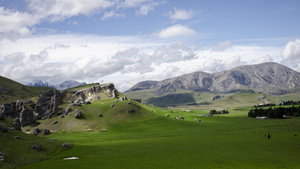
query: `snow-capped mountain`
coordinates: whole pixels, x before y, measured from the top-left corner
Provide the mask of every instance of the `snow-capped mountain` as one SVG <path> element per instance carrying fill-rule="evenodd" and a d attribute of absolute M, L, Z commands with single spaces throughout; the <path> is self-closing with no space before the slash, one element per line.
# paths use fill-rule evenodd
<path fill-rule="evenodd" d="M 83 85 L 87 84 L 84 82 L 80 82 L 72 80 L 68 81 L 65 81 L 61 83 L 54 85 L 44 81 L 38 80 L 34 80 L 34 81 L 28 84 L 27 85 L 27 86 L 40 87 L 49 87 L 60 90 L 63 90 L 74 87 Z"/>
<path fill-rule="evenodd" d="M 35 80 L 30 83 L 26 85 L 28 86 L 39 87 L 50 87 L 56 89 L 56 87 L 54 85 L 44 81 L 39 80 Z"/>

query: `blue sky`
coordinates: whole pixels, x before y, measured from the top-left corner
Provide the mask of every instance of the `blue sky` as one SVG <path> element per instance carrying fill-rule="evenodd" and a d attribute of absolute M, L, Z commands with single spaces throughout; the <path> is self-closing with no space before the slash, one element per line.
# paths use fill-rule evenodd
<path fill-rule="evenodd" d="M 262 63 L 271 61 L 283 64 L 295 70 L 300 71 L 300 0 L 294 0 L 200 0 L 97 0 L 0 0 L 0 75 L 4 76 L 25 84 L 36 79 L 44 80 L 53 84 L 68 80 L 75 80 L 88 82 L 115 83 L 119 91 L 125 91 L 136 83 L 143 80 L 161 80 L 196 71 L 215 72 L 230 69 L 237 66 Z"/>

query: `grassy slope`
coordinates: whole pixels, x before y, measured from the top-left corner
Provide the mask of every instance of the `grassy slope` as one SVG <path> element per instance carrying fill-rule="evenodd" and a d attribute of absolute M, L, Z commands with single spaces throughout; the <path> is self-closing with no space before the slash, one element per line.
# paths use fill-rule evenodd
<path fill-rule="evenodd" d="M 12 168 L 23 165 L 35 162 L 38 162 L 46 158 L 50 157 L 61 150 L 59 147 L 63 144 L 59 141 L 55 141 L 37 136 L 25 134 L 25 133 L 15 130 L 10 130 L 7 132 L 2 132 L 0 135 L 0 151 L 6 154 L 7 157 L 6 162 L 0 164 L 0 168 Z M 1 125 L 12 126 L 12 119 L 5 119 L 0 121 Z M 30 147 L 35 143 L 39 143 L 42 149 L 40 152 Z M 20 136 L 21 139 L 15 139 L 14 136 Z"/>
<path fill-rule="evenodd" d="M 46 87 L 34 87 L 26 86 L 14 81 L 1 76 L 0 77 L 0 86 L 1 84 L 4 88 L 12 90 L 12 93 L 4 93 L 0 92 L 1 96 L 0 97 L 0 105 L 4 103 L 10 103 L 15 101 L 19 99 L 22 99 L 34 97 L 41 93 L 46 91 L 49 90 L 53 90 L 52 88 Z M 6 97 L 8 99 L 4 99 L 2 96 L 2 95 Z"/>
<path fill-rule="evenodd" d="M 74 144 L 74 148 L 56 155 L 50 159 L 42 162 L 33 164 L 22 168 L 98 168 L 295 168 L 300 167 L 298 160 L 300 153 L 299 140 L 300 142 L 300 119 L 296 118 L 285 120 L 258 120 L 247 117 L 247 112 L 250 107 L 235 108 L 229 109 L 230 114 L 211 117 L 200 117 L 196 115 L 208 112 L 195 110 L 188 112 L 178 110 L 178 113 L 172 113 L 168 110 L 163 109 L 153 106 L 142 105 L 143 108 L 134 115 L 124 113 L 128 107 L 127 101 L 117 103 L 114 108 L 110 108 L 111 101 L 99 101 L 95 103 L 82 108 L 86 118 L 81 120 L 89 122 L 94 130 L 87 132 L 78 132 L 78 129 L 68 132 L 58 132 L 49 136 L 66 141 L 71 140 Z M 79 157 L 80 159 L 66 161 L 62 158 L 74 156 Z M 172 116 L 180 116 L 184 116 L 187 120 L 175 120 Z M 265 136 L 269 132 L 272 136 L 269 141 Z M 99 112 L 103 113 L 104 117 L 100 118 L 96 116 Z M 107 133 L 99 131 L 104 128 L 108 129 Z M 167 112 L 171 116 L 168 118 L 164 117 Z M 197 118 L 203 121 L 197 122 L 193 120 Z"/>

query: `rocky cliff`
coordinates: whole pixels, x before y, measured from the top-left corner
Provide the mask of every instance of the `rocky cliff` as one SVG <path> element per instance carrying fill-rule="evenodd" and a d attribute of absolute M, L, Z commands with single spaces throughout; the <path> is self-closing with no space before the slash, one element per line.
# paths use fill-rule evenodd
<path fill-rule="evenodd" d="M 79 88 L 75 88 L 67 90 L 62 91 L 54 90 L 50 90 L 40 94 L 35 102 L 26 99 L 22 100 L 18 100 L 15 102 L 10 103 L 6 103 L 0 106 L 0 119 L 5 117 L 9 118 L 14 119 L 16 125 L 15 128 L 20 129 L 25 126 L 29 124 L 35 123 L 37 119 L 48 119 L 65 113 L 65 111 L 69 111 L 71 109 L 64 110 L 60 110 L 59 107 L 65 101 L 63 100 L 68 100 L 70 106 L 79 106 L 82 104 L 91 104 L 93 101 L 106 98 L 118 98 L 118 93 L 113 84 L 106 84 L 102 85 L 98 84 L 92 84 Z"/>
<path fill-rule="evenodd" d="M 162 94 L 171 90 L 178 89 L 198 91 L 223 92 L 231 92 L 247 90 L 252 90 L 256 92 L 264 92 L 272 94 L 283 94 L 287 92 L 292 89 L 300 87 L 300 73 L 278 63 L 269 62 L 255 65 L 240 66 L 230 70 L 214 73 L 197 72 L 161 81 L 146 81 L 138 83 L 126 92 L 130 92 L 138 90 L 153 89 L 157 89 L 158 94 Z"/>

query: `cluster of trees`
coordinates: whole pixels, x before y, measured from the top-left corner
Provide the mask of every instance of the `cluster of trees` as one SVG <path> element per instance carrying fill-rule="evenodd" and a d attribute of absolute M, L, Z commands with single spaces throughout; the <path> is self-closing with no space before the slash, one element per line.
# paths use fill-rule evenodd
<path fill-rule="evenodd" d="M 264 104 L 262 105 L 254 105 L 255 109 L 257 107 L 266 107 L 275 106 L 277 104 Z"/>
<path fill-rule="evenodd" d="M 300 106 L 297 107 L 293 106 L 292 107 L 282 108 L 284 107 L 273 108 L 271 107 L 267 109 L 259 109 L 257 108 L 249 110 L 248 115 L 248 117 L 252 117 L 254 118 L 258 116 L 265 116 L 269 118 L 275 118 L 280 119 L 284 118 L 284 114 L 286 116 L 291 116 L 298 117 L 300 114 Z"/>
<path fill-rule="evenodd" d="M 290 100 L 288 101 L 284 101 L 278 105 L 300 105 L 300 101 L 296 101 Z"/>
<path fill-rule="evenodd" d="M 222 110 L 218 111 L 214 110 L 210 110 L 210 114 L 229 114 L 229 111 L 227 110 Z"/>

